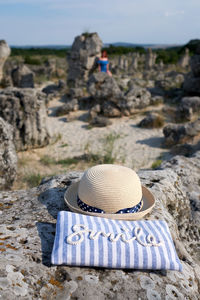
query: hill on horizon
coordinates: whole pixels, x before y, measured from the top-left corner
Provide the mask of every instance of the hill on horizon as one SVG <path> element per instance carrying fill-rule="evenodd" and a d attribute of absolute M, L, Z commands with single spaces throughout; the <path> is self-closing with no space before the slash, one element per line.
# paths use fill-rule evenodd
<path fill-rule="evenodd" d="M 104 42 L 103 47 L 108 47 L 112 45 L 112 46 L 119 47 L 117 46 L 126 47 L 133 47 L 133 48 L 137 47 L 150 48 L 154 49 L 158 48 L 163 49 L 173 47 L 179 47 L 184 45 L 176 44 L 142 44 L 123 42 L 116 42 L 114 43 L 105 43 Z M 71 45 L 54 45 L 51 44 L 47 45 L 12 45 L 9 47 L 13 48 L 28 49 L 32 48 L 55 49 L 59 50 L 62 49 L 71 48 Z"/>

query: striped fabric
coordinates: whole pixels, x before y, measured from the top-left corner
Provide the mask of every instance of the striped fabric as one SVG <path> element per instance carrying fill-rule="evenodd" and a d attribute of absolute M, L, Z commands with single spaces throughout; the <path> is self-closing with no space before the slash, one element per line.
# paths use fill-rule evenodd
<path fill-rule="evenodd" d="M 178 257 L 167 225 L 165 221 L 157 220 L 127 221 L 115 220 L 83 215 L 65 211 L 62 211 L 58 214 L 55 239 L 51 258 L 52 264 L 59 265 L 63 264 L 77 266 L 90 266 L 112 268 L 150 269 L 155 270 L 166 269 L 182 271 L 182 267 Z"/>

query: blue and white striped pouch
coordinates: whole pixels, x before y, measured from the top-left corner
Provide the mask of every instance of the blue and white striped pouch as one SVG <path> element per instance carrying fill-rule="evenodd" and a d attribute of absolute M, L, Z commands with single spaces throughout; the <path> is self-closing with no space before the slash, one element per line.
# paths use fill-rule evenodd
<path fill-rule="evenodd" d="M 59 265 L 88 266 L 95 267 L 118 268 L 145 269 L 159 270 L 166 269 L 182 271 L 182 267 L 178 257 L 167 225 L 165 221 L 158 220 L 126 221 L 109 219 L 84 215 L 65 211 L 62 211 L 58 214 L 55 239 L 51 258 L 52 264 Z"/>

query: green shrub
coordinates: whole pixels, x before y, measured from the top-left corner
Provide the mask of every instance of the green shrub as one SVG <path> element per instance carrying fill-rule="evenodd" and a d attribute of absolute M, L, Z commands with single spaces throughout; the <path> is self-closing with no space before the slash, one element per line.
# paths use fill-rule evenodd
<path fill-rule="evenodd" d="M 29 56 L 25 56 L 24 61 L 25 64 L 34 65 L 42 65 L 42 61 L 38 58 L 33 57 Z"/>
<path fill-rule="evenodd" d="M 163 160 L 159 159 L 157 160 L 153 163 L 151 167 L 152 169 L 156 169 L 157 168 L 161 165 L 162 161 Z"/>
<path fill-rule="evenodd" d="M 24 182 L 27 183 L 28 187 L 31 188 L 35 187 L 39 185 L 43 177 L 44 176 L 40 176 L 42 175 L 38 173 L 34 173 L 26 175 L 23 179 Z"/>
<path fill-rule="evenodd" d="M 80 160 L 80 158 L 76 157 L 72 157 L 74 158 L 67 158 L 59 160 L 56 161 L 56 164 L 64 165 L 68 165 L 66 166 L 73 164 L 77 164 Z"/>
<path fill-rule="evenodd" d="M 43 155 L 45 156 L 41 157 L 40 161 L 43 165 L 48 166 L 52 164 L 55 164 L 56 163 L 55 159 L 47 155 Z"/>

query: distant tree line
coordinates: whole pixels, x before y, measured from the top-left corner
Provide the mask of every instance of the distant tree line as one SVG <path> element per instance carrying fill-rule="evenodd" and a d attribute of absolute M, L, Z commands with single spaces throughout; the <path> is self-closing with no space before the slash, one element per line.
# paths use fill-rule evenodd
<path fill-rule="evenodd" d="M 23 56 L 23 57 L 27 56 L 48 55 L 53 55 L 59 57 L 66 57 L 67 52 L 71 49 L 67 48 L 58 49 L 54 48 L 38 48 L 40 47 L 34 48 L 36 47 L 28 48 L 18 48 L 12 47 L 11 50 L 11 56 Z"/>
<path fill-rule="evenodd" d="M 68 52 L 70 52 L 70 48 L 64 48 L 60 49 L 52 48 L 41 48 L 37 47 L 27 48 L 18 48 L 12 47 L 11 56 L 21 56 L 24 58 L 24 62 L 28 64 L 32 64 L 39 65 L 45 62 L 45 56 L 52 55 L 58 57 L 65 58 Z M 158 63 L 162 60 L 164 64 L 176 64 L 185 51 L 185 48 L 188 48 L 190 52 L 190 55 L 193 55 L 198 47 L 200 47 L 200 40 L 196 39 L 197 40 L 192 40 L 185 45 L 181 47 L 174 47 L 162 49 L 154 49 L 151 51 L 156 52 L 157 56 L 156 62 Z M 109 56 L 116 55 L 125 55 L 129 53 L 133 53 L 146 54 L 147 49 L 140 47 L 130 47 L 120 46 L 109 45 L 109 47 L 102 48 L 106 50 Z"/>
<path fill-rule="evenodd" d="M 101 50 L 106 50 L 109 56 L 110 55 L 125 55 L 125 54 L 137 52 L 138 53 L 143 54 L 145 53 L 145 49 L 142 47 L 136 46 L 138 47 L 133 47 L 119 46 L 109 45 L 109 47 L 106 47 Z"/>

